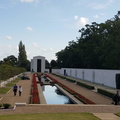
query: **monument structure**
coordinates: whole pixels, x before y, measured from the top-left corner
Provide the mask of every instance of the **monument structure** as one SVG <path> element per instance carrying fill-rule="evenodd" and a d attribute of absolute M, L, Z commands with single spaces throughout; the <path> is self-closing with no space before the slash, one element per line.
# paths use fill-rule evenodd
<path fill-rule="evenodd" d="M 45 57 L 41 56 L 35 56 L 35 58 L 34 56 L 32 60 L 31 58 L 31 71 L 38 72 L 42 72 L 42 74 L 45 70 Z"/>

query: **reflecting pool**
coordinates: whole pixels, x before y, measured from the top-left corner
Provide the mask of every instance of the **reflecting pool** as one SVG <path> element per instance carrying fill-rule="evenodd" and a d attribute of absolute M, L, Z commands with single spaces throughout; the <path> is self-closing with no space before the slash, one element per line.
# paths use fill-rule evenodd
<path fill-rule="evenodd" d="M 66 96 L 55 86 L 48 85 L 44 85 L 42 86 L 43 92 L 43 93 L 45 97 L 47 104 L 76 104 L 74 103 Z"/>

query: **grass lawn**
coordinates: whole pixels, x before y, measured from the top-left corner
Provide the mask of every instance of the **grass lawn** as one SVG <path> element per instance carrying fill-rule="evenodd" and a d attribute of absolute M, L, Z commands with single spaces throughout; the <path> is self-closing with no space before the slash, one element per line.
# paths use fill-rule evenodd
<path fill-rule="evenodd" d="M 6 87 L 12 87 L 16 84 L 15 83 L 11 82 L 7 84 L 6 83 Z"/>
<path fill-rule="evenodd" d="M 0 88 L 0 94 L 5 94 L 12 88 L 8 88 L 4 87 L 6 88 Z"/>
<path fill-rule="evenodd" d="M 42 113 L 40 114 L 31 114 L 17 115 L 4 115 L 0 116 L 0 120 L 9 120 L 7 119 L 12 120 L 100 120 L 100 119 L 94 116 L 90 113 Z"/>
<path fill-rule="evenodd" d="M 0 88 L 0 94 L 5 94 L 17 83 L 22 79 L 19 78 L 17 78 L 11 82 L 7 84 L 6 83 L 6 87 Z"/>
<path fill-rule="evenodd" d="M 19 78 L 17 78 L 12 82 L 17 83 L 22 79 L 18 77 Z"/>
<path fill-rule="evenodd" d="M 115 114 L 120 117 L 120 113 Z"/>
<path fill-rule="evenodd" d="M 7 84 L 6 83 L 6 87 L 12 87 L 21 80 L 19 79 L 21 78 L 16 78 L 16 79 Z"/>

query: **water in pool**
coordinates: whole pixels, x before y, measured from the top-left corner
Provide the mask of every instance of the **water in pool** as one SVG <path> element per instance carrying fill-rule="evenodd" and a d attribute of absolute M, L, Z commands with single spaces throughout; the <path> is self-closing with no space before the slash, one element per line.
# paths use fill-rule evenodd
<path fill-rule="evenodd" d="M 44 85 L 43 87 L 42 85 L 43 93 L 44 94 L 47 104 L 75 104 L 66 96 L 55 86 L 48 85 Z"/>

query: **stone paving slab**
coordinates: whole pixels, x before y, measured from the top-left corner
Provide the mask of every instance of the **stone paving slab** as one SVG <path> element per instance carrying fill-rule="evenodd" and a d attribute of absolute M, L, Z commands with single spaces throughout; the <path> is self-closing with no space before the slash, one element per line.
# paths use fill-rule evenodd
<path fill-rule="evenodd" d="M 112 113 L 93 113 L 93 115 L 101 119 L 102 120 L 120 120 L 120 117 L 117 116 Z"/>
<path fill-rule="evenodd" d="M 101 113 L 99 114 L 104 113 L 108 114 L 108 117 L 110 112 L 110 114 L 113 113 L 111 114 L 115 113 L 119 113 L 120 111 L 120 106 L 106 105 L 73 105 L 67 104 L 69 105 L 65 104 L 67 105 L 51 105 L 43 104 L 39 104 L 33 105 L 35 104 L 29 105 L 31 104 L 23 106 L 18 106 L 13 110 L 0 110 L 0 115 L 4 115 L 17 114 L 25 114 L 40 113 L 82 113 L 80 112 L 95 113 L 93 114 L 98 113 L 96 114 Z"/>

